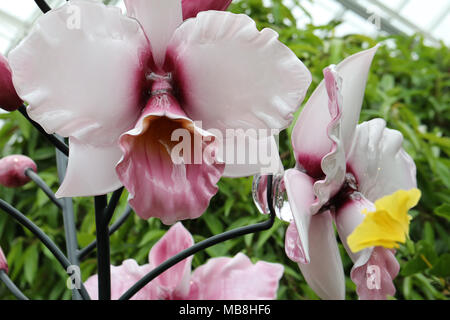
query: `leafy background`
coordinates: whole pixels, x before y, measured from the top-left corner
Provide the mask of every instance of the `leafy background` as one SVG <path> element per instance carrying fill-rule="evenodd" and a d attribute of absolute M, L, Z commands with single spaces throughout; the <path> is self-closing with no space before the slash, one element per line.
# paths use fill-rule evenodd
<path fill-rule="evenodd" d="M 302 30 L 296 29 L 296 22 L 289 9 L 278 0 L 273 0 L 271 5 L 265 8 L 261 0 L 234 0 L 230 10 L 236 13 L 246 13 L 256 21 L 259 28 L 270 27 L 279 32 L 281 41 L 290 47 L 313 73 L 313 83 L 309 91 L 310 95 L 322 77 L 323 68 L 361 50 L 380 42 L 384 44 L 378 51 L 371 69 L 362 110 L 361 121 L 377 117 L 386 119 L 389 127 L 400 131 L 404 136 L 404 147 L 415 160 L 419 187 L 423 195 L 419 204 L 411 213 L 414 217 L 411 225 L 410 240 L 398 250 L 397 256 L 401 265 L 401 271 L 395 282 L 397 293 L 393 299 L 448 299 L 450 295 L 450 221 L 450 140 L 449 136 L 450 120 L 449 94 L 450 80 L 450 61 L 449 48 L 442 44 L 438 47 L 427 46 L 419 35 L 382 37 L 375 39 L 356 34 L 340 38 L 333 35 L 339 20 L 324 26 L 309 25 Z M 6 215 L 0 213 L 0 243 L 6 254 L 10 268 L 10 277 L 30 297 L 37 299 L 70 299 L 72 293 L 65 287 L 66 274 L 44 246 L 27 231 Z M 222 243 L 196 255 L 193 261 L 194 268 L 212 257 L 234 255 L 239 252 L 247 254 L 253 261 L 262 260 L 282 263 L 285 267 L 278 294 L 278 299 L 319 299 L 305 282 L 296 265 L 284 255 L 285 222 L 277 221 L 271 230 Z M 251 192 L 252 178 L 221 179 L 219 192 L 212 200 L 210 206 L 201 218 L 183 223 L 198 241 L 227 230 L 255 223 L 264 219 L 257 211 L 252 201 Z M 28 155 L 38 163 L 40 176 L 56 191 L 58 185 L 54 149 L 23 118 L 18 112 L 0 115 L 4 122 L 0 130 L 0 156 L 18 153 Z M 0 196 L 23 212 L 46 232 L 61 248 L 65 248 L 64 231 L 61 213 L 34 184 L 30 183 L 20 189 L 7 189 L 0 186 Z M 149 250 L 168 228 L 155 219 L 144 221 L 133 215 L 111 238 L 111 254 L 113 263 L 118 266 L 124 259 L 133 258 L 142 264 L 146 263 Z M 95 236 L 93 198 L 79 198 L 74 200 L 80 247 L 91 242 Z M 285 167 L 289 168 L 295 165 L 289 138 L 292 127 L 281 134 L 280 149 Z M 356 299 L 355 286 L 348 277 L 352 264 L 340 244 L 346 275 L 347 299 Z M 96 260 L 94 252 L 81 263 L 83 281 L 96 272 Z M 1 284 L 0 299 L 14 299 Z M 123 194 L 117 216 L 125 209 L 127 195 Z"/>

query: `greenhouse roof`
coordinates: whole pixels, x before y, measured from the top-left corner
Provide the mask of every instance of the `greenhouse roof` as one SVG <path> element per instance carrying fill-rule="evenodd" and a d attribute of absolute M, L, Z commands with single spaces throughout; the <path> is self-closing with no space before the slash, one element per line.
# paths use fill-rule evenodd
<path fill-rule="evenodd" d="M 374 36 L 379 33 L 396 34 L 412 34 L 417 32 L 423 34 L 430 44 L 437 44 L 441 40 L 450 45 L 450 0 L 440 0 L 427 1 L 419 0 L 290 0 L 284 0 L 285 4 L 292 8 L 292 12 L 297 19 L 299 27 L 311 22 L 317 25 L 326 24 L 334 19 L 344 21 L 336 29 L 337 36 L 353 33 L 359 33 Z M 36 19 L 41 13 L 33 0 L 23 0 L 19 1 L 0 1 L 0 53 L 6 54 L 26 35 Z M 48 2 L 53 8 L 62 5 L 65 0 L 49 0 Z M 117 5 L 124 9 L 123 1 L 117 0 L 104 1 L 104 2 Z M 300 8 L 299 3 L 304 8 Z"/>

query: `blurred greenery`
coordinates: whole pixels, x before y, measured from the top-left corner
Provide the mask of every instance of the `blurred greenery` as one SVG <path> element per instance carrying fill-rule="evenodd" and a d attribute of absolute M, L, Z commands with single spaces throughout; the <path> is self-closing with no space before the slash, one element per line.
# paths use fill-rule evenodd
<path fill-rule="evenodd" d="M 280 34 L 280 40 L 292 49 L 311 71 L 313 78 L 310 94 L 322 78 L 322 69 L 354 53 L 380 42 L 384 44 L 378 51 L 371 69 L 362 110 L 361 121 L 377 117 L 386 119 L 389 127 L 400 131 L 405 136 L 404 147 L 415 160 L 419 187 L 423 194 L 420 203 L 411 213 L 414 217 L 411 225 L 410 240 L 398 250 L 397 255 L 401 265 L 401 272 L 395 280 L 397 291 L 395 299 L 448 299 L 450 284 L 450 169 L 450 105 L 450 59 L 449 48 L 443 44 L 433 47 L 426 45 L 422 36 L 384 36 L 374 39 L 361 35 L 333 36 L 339 21 L 323 26 L 310 25 L 302 29 L 297 29 L 295 20 L 290 10 L 279 0 L 273 0 L 271 6 L 264 6 L 262 0 L 233 1 L 230 11 L 249 14 L 257 23 L 258 28 L 271 27 Z M 67 289 L 65 272 L 42 244 L 5 214 L 0 214 L 0 243 L 6 254 L 10 267 L 10 277 L 29 296 L 35 299 L 69 299 L 72 293 Z M 222 243 L 196 255 L 193 261 L 194 267 L 203 264 L 208 258 L 244 252 L 252 259 L 283 263 L 285 268 L 278 295 L 279 299 L 318 299 L 305 282 L 296 264 L 290 261 L 284 253 L 285 222 L 277 221 L 271 230 Z M 207 212 L 200 219 L 183 222 L 198 241 L 223 231 L 264 220 L 253 204 L 251 196 L 252 178 L 221 179 L 219 192 L 212 200 Z M 0 130 L 0 156 L 18 153 L 28 155 L 38 163 L 39 174 L 55 191 L 58 186 L 54 149 L 23 118 L 18 112 L 0 115 L 4 122 Z M 65 248 L 64 231 L 61 213 L 34 184 L 30 183 L 23 188 L 14 190 L 0 187 L 0 196 L 23 212 L 46 232 L 61 248 Z M 111 250 L 112 262 L 117 265 L 127 258 L 133 258 L 142 264 L 146 262 L 149 250 L 168 228 L 155 219 L 141 220 L 134 214 L 111 238 Z M 75 205 L 79 244 L 82 248 L 95 238 L 93 198 L 76 198 Z M 289 139 L 291 128 L 280 135 L 280 149 L 285 167 L 293 167 L 295 163 Z M 341 246 L 347 281 L 347 299 L 356 299 L 355 286 L 348 276 L 352 264 Z M 95 253 L 81 263 L 83 280 L 97 271 Z M 0 284 L 0 299 L 13 299 L 4 286 Z M 123 194 L 115 219 L 124 210 L 127 195 Z"/>

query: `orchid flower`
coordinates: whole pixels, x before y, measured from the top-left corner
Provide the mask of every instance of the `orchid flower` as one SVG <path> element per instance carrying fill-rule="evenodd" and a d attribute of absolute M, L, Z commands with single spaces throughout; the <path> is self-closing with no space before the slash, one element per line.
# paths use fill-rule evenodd
<path fill-rule="evenodd" d="M 39 18 L 31 33 L 9 55 L 14 84 L 20 96 L 29 103 L 27 113 L 48 132 L 69 137 L 70 151 L 67 173 L 56 197 L 101 195 L 112 191 L 124 185 L 130 194 L 130 203 L 141 218 L 158 217 L 167 225 L 179 220 L 199 217 L 206 209 L 212 196 L 217 192 L 216 184 L 221 176 L 249 176 L 259 171 L 258 165 L 227 165 L 218 155 L 216 133 L 221 132 L 225 138 L 228 129 L 256 130 L 283 129 L 289 125 L 311 82 L 311 74 L 293 52 L 277 40 L 278 34 L 271 29 L 257 30 L 255 22 L 245 15 L 216 11 L 201 12 L 194 18 L 183 21 L 183 17 L 193 17 L 201 10 L 226 8 L 231 1 L 125 0 L 128 16 L 121 15 L 120 9 L 92 1 L 73 0 Z M 180 129 L 188 133 L 187 139 L 200 142 L 201 154 L 193 162 L 190 147 L 195 152 L 198 146 L 193 143 L 174 159 L 176 144 L 172 136 Z M 271 145 L 273 138 L 256 136 L 257 142 Z"/>
<path fill-rule="evenodd" d="M 13 111 L 19 108 L 22 104 L 22 100 L 18 96 L 13 85 L 12 80 L 11 70 L 9 64 L 7 60 L 4 56 L 0 54 L 0 108 L 9 111 Z"/>
<path fill-rule="evenodd" d="M 323 299 L 345 299 L 345 277 L 333 226 L 334 218 L 340 238 L 354 265 L 350 274 L 357 287 L 357 291 L 361 299 L 383 299 L 396 293 L 392 281 L 399 271 L 399 265 L 392 250 L 377 246 L 372 246 L 358 252 L 352 252 L 347 243 L 347 238 L 364 219 L 363 210 L 373 211 L 374 207 L 373 202 L 400 189 L 408 190 L 416 187 L 416 169 L 413 160 L 402 148 L 403 136 L 397 131 L 388 129 L 384 120 L 376 119 L 357 125 L 362 104 L 369 69 L 377 47 L 352 55 L 336 66 L 327 67 L 324 71 L 325 81 L 320 83 L 306 104 L 293 130 L 292 140 L 297 166 L 285 172 L 284 183 L 292 212 L 293 221 L 286 232 L 285 247 L 287 255 L 297 263 L 306 280 L 315 292 Z M 367 287 L 372 265 L 376 265 L 381 284 L 376 289 Z"/>
<path fill-rule="evenodd" d="M 10 188 L 15 188 L 20 187 L 24 185 L 30 181 L 30 178 L 25 174 L 25 170 L 30 168 L 37 173 L 37 166 L 35 162 L 27 156 L 21 155 L 11 155 L 0 159 L 0 185 Z"/>
<path fill-rule="evenodd" d="M 207 263 L 197 268 L 191 273 L 192 256 L 180 262 L 156 278 L 139 291 L 133 298 L 137 300 L 254 300 L 262 300 L 275 299 L 279 281 L 282 276 L 284 269 L 283 265 L 261 261 L 253 264 L 245 254 L 239 253 L 233 258 L 222 257 L 210 259 Z M 169 230 L 152 248 L 149 254 L 149 264 L 140 266 L 134 259 L 125 260 L 121 266 L 111 266 L 111 283 L 112 299 L 117 299 L 150 271 L 169 258 L 193 245 L 194 243 L 192 236 L 180 222 L 172 226 Z M 92 299 L 98 299 L 98 275 L 93 275 L 84 283 Z"/>
<path fill-rule="evenodd" d="M 9 270 L 7 261 L 5 256 L 1 247 L 0 248 L 0 270 L 4 270 L 7 274 Z"/>

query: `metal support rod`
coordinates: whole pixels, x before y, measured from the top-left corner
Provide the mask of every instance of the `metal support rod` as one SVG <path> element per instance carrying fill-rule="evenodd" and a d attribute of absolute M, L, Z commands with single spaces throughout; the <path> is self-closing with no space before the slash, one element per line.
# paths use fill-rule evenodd
<path fill-rule="evenodd" d="M 17 287 L 9 277 L 5 271 L 4 270 L 0 270 L 0 279 L 6 286 L 15 297 L 19 300 L 29 300 L 29 298 L 18 288 Z"/>
<path fill-rule="evenodd" d="M 69 151 L 69 147 L 63 142 L 57 138 L 57 136 L 46 133 L 46 131 L 37 123 L 31 119 L 28 115 L 26 111 L 26 108 L 23 104 L 18 110 L 42 135 L 43 135 L 59 150 L 68 157 Z"/>
<path fill-rule="evenodd" d="M 132 212 L 132 208 L 128 206 L 127 207 L 124 212 L 117 220 L 109 229 L 109 235 L 111 235 L 120 228 L 120 227 L 128 218 L 130 216 Z M 80 260 L 84 259 L 87 255 L 95 249 L 97 245 L 97 240 L 95 240 L 78 252 L 78 256 L 79 260 Z"/>
<path fill-rule="evenodd" d="M 98 284 L 99 300 L 111 300 L 110 254 L 110 249 L 108 221 L 106 215 L 107 195 L 95 197 L 95 217 L 96 225 L 97 247 L 98 277 Z"/>
<path fill-rule="evenodd" d="M 121 196 L 124 190 L 124 187 L 121 187 L 113 193 L 109 202 L 105 210 L 105 219 L 107 224 L 109 224 L 111 220 L 117 206 L 119 202 Z"/>
<path fill-rule="evenodd" d="M 51 7 L 47 4 L 45 0 L 35 0 L 35 2 L 42 12 L 45 13 L 51 10 Z"/>
<path fill-rule="evenodd" d="M 37 173 L 30 168 L 29 168 L 25 170 L 25 175 L 29 177 L 47 196 L 52 202 L 60 208 L 64 207 L 63 206 L 62 202 L 58 199 L 55 196 L 55 195 L 48 185 L 47 185 Z"/>
<path fill-rule="evenodd" d="M 66 245 L 67 255 L 71 265 L 79 266 L 78 251 L 78 243 L 75 219 L 73 207 L 73 202 L 71 198 L 63 198 L 60 200 L 63 204 L 62 209 L 63 217 L 63 221 L 65 232 Z M 61 182 L 63 181 L 66 173 L 68 162 L 67 156 L 58 150 L 56 150 L 56 156 L 57 168 L 59 180 Z M 72 296 L 74 300 L 81 300 L 82 298 L 79 294 L 77 290 L 74 289 L 72 292 Z M 58 140 L 64 143 L 63 138 L 55 135 Z"/>
<path fill-rule="evenodd" d="M 71 264 L 67 257 L 64 254 L 48 236 L 38 227 L 24 215 L 20 211 L 13 207 L 2 199 L 0 199 L 0 209 L 4 211 L 26 228 L 32 232 L 50 251 L 55 257 L 64 269 L 66 271 Z M 81 288 L 78 289 L 81 295 L 85 300 L 89 300 L 90 298 L 83 284 L 81 284 Z"/>
<path fill-rule="evenodd" d="M 122 295 L 118 300 L 129 300 L 140 290 L 151 281 L 181 261 L 194 254 L 217 244 L 231 239 L 251 233 L 254 233 L 270 229 L 273 225 L 275 220 L 275 211 L 273 207 L 272 190 L 272 186 L 273 176 L 269 174 L 267 184 L 267 192 L 268 204 L 270 212 L 270 218 L 266 221 L 249 226 L 238 228 L 209 238 L 198 243 L 170 258 L 148 273 L 140 280 Z"/>

